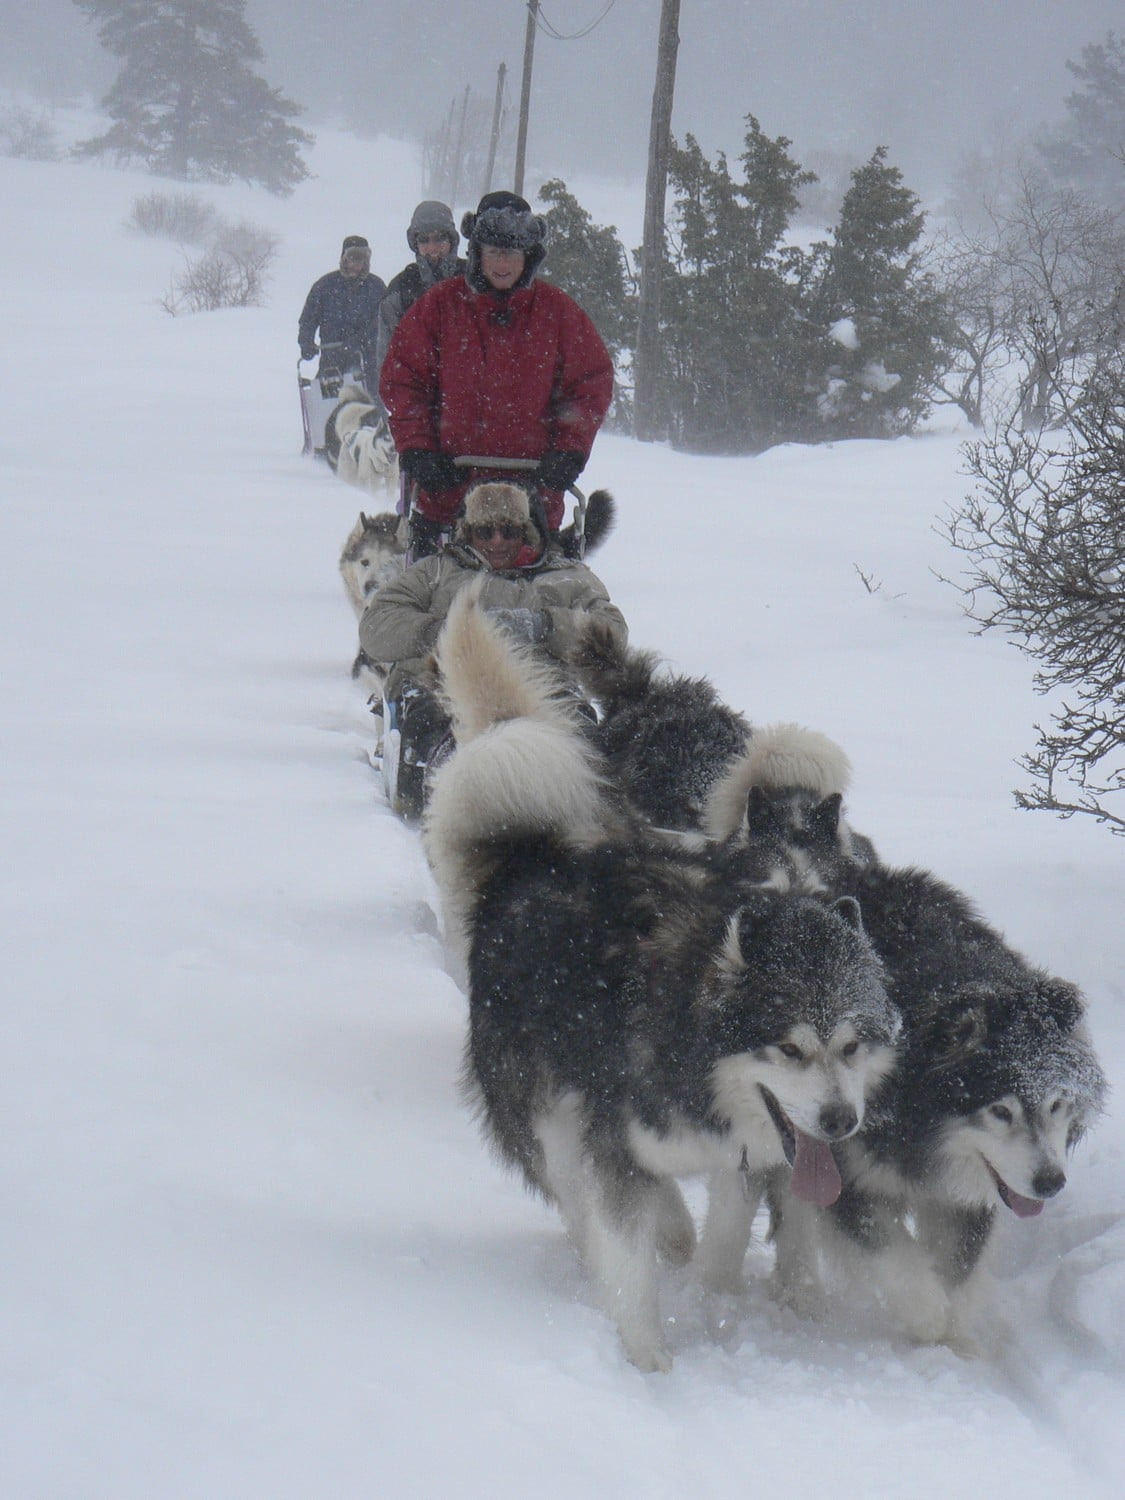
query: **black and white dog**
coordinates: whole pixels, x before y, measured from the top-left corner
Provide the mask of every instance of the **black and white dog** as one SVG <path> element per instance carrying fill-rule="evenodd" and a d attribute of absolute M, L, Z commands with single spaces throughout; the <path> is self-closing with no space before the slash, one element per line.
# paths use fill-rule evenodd
<path fill-rule="evenodd" d="M 620 786 L 628 789 L 635 806 L 656 826 L 681 831 L 698 831 L 704 801 L 733 760 L 744 751 L 752 728 L 742 715 L 724 704 L 709 680 L 664 671 L 655 652 L 622 648 L 599 622 L 589 622 L 571 661 L 584 691 L 597 703 L 601 711 L 596 737 L 610 771 Z"/>
<path fill-rule="evenodd" d="M 346 482 L 376 494 L 387 496 L 397 495 L 399 484 L 398 456 L 384 411 L 361 386 L 345 384 L 325 426 L 325 456 L 337 475 Z"/>
<path fill-rule="evenodd" d="M 898 1066 L 868 1113 L 862 1133 L 836 1147 L 844 1188 L 828 1213 L 811 1213 L 793 1198 L 774 1204 L 779 1278 L 793 1304 L 816 1309 L 826 1277 L 875 1284 L 886 1308 L 911 1337 L 972 1351 L 986 1336 L 988 1277 L 985 1252 L 999 1215 L 1033 1218 L 1066 1185 L 1066 1158 L 1101 1107 L 1107 1086 L 1086 1030 L 1083 1002 L 1074 986 L 1034 967 L 979 915 L 965 895 L 925 871 L 880 863 L 869 843 L 852 836 L 841 816 L 838 748 L 795 730 L 789 749 L 804 769 L 785 785 L 784 756 L 776 761 L 772 781 L 747 755 L 707 810 L 710 831 L 757 850 L 760 862 L 778 868 L 790 848 L 789 871 L 799 885 L 856 900 L 905 1022 Z"/>
<path fill-rule="evenodd" d="M 697 1237 L 676 1178 L 707 1173 L 711 1196 L 699 1254 L 704 1280 L 720 1287 L 740 1275 L 758 1195 L 765 1187 L 822 1205 L 831 1202 L 842 1186 L 830 1147 L 857 1134 L 869 1099 L 892 1065 L 899 1022 L 853 900 L 832 901 L 716 877 L 704 858 L 650 833 L 614 790 L 603 761 L 545 665 L 529 657 L 483 614 L 467 591 L 455 601 L 438 648 L 439 668 L 455 726 L 457 751 L 437 774 L 424 824 L 425 847 L 442 897 L 447 940 L 458 948 L 467 973 L 471 1016 L 464 1079 L 499 1155 L 558 1207 L 602 1305 L 617 1326 L 627 1356 L 642 1370 L 666 1370 L 671 1361 L 658 1306 L 657 1261 L 686 1262 Z"/>

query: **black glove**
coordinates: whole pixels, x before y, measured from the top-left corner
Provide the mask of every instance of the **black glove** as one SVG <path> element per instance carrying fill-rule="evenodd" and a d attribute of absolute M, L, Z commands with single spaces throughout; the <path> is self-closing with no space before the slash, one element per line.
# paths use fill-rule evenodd
<path fill-rule="evenodd" d="M 550 617 L 545 611 L 526 608 L 495 608 L 486 611 L 490 618 L 509 634 L 515 638 L 534 645 L 541 642 L 550 631 Z"/>
<path fill-rule="evenodd" d="M 400 454 L 400 468 L 427 493 L 434 493 L 450 489 L 460 484 L 467 476 L 454 462 L 452 457 L 444 453 L 427 450 L 410 449 Z"/>
<path fill-rule="evenodd" d="M 310 361 L 315 358 L 319 350 L 316 344 L 310 345 L 302 345 L 300 352 L 302 361 Z"/>
<path fill-rule="evenodd" d="M 585 467 L 586 459 L 582 453 L 575 451 L 549 450 L 540 458 L 536 472 L 538 480 L 548 489 L 564 491 L 573 485 Z"/>

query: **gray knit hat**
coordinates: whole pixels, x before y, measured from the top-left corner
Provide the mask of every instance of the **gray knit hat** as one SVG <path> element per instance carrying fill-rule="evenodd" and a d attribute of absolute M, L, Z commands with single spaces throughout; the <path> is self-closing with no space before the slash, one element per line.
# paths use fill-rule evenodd
<path fill-rule="evenodd" d="M 435 200 L 427 200 L 417 204 L 406 234 L 408 244 L 412 252 L 417 253 L 419 239 L 423 234 L 446 236 L 450 240 L 451 252 L 456 251 L 460 241 L 451 210 L 446 204 Z"/>

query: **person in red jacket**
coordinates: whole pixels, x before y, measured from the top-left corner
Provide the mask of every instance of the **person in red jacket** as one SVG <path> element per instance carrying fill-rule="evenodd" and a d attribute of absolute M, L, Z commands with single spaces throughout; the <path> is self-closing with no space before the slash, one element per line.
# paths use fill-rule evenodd
<path fill-rule="evenodd" d="M 475 213 L 466 213 L 461 228 L 468 242 L 466 274 L 435 284 L 402 317 L 387 348 L 379 389 L 408 484 L 416 487 L 410 510 L 411 554 L 415 559 L 437 551 L 459 513 L 466 488 L 489 473 L 455 466 L 458 455 L 537 460 L 534 476 L 553 533 L 563 520 L 565 490 L 578 479 L 612 398 L 614 372 L 611 357 L 589 316 L 561 288 L 535 278 L 546 253 L 546 224 L 519 195 L 502 190 L 484 195 Z"/>

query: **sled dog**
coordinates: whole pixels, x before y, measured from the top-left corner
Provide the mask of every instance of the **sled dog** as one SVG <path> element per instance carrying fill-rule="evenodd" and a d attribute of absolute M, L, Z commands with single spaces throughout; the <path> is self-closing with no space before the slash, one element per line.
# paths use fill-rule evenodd
<path fill-rule="evenodd" d="M 602 710 L 596 737 L 610 772 L 620 786 L 628 789 L 635 806 L 658 827 L 697 832 L 705 798 L 732 761 L 745 749 L 752 728 L 743 716 L 723 703 L 709 680 L 662 671 L 657 653 L 622 647 L 599 622 L 589 622 L 571 660 L 583 688 Z"/>
<path fill-rule="evenodd" d="M 363 613 L 376 590 L 399 575 L 405 566 L 406 546 L 406 525 L 403 518 L 392 512 L 382 512 L 370 517 L 361 511 L 344 544 L 340 555 L 339 566 L 349 600 L 358 619 Z"/>
<path fill-rule="evenodd" d="M 371 517 L 361 512 L 340 553 L 339 568 L 349 600 L 357 617 L 361 616 L 376 591 L 401 573 L 406 561 L 406 524 L 403 518 L 392 512 L 382 512 Z M 372 661 L 361 648 L 353 661 L 352 677 L 364 681 L 374 695 L 380 695 L 387 674 L 382 664 Z"/>
<path fill-rule="evenodd" d="M 867 844 L 858 851 L 840 815 L 839 749 L 819 736 L 800 745 L 807 757 L 798 775 L 778 760 L 762 785 L 749 763 L 741 771 L 747 811 L 740 820 L 733 776 L 724 809 L 709 807 L 711 832 L 759 844 L 759 858 L 776 867 L 786 837 L 805 883 L 856 900 L 904 1021 L 898 1066 L 868 1113 L 862 1133 L 836 1147 L 844 1188 L 827 1213 L 811 1212 L 793 1199 L 774 1205 L 779 1277 L 796 1305 L 818 1306 L 824 1280 L 874 1284 L 887 1310 L 911 1337 L 973 1351 L 987 1336 L 988 1273 L 985 1253 L 999 1217 L 1034 1218 L 1066 1184 L 1066 1159 L 1102 1106 L 1107 1085 L 1086 1030 L 1083 1002 L 1075 987 L 1034 967 L 982 918 L 963 894 L 921 869 L 887 867 Z"/>
<path fill-rule="evenodd" d="M 425 848 L 442 897 L 447 938 L 461 943 L 467 969 L 470 1015 L 464 1084 L 500 1157 L 557 1207 L 603 1308 L 615 1323 L 628 1358 L 642 1370 L 667 1370 L 671 1361 L 658 1306 L 658 1260 L 685 1263 L 696 1249 L 695 1227 L 676 1182 L 680 1176 L 709 1175 L 710 1201 L 697 1256 L 706 1282 L 723 1287 L 740 1276 L 757 1200 L 769 1180 L 777 1192 L 827 1205 L 841 1188 L 831 1146 L 857 1134 L 871 1096 L 892 1066 L 898 1021 L 855 904 L 715 878 L 703 858 L 651 833 L 622 800 L 547 666 L 531 658 L 491 623 L 467 591 L 456 600 L 438 646 L 438 662 L 459 748 L 437 774 L 424 824 Z"/>
<path fill-rule="evenodd" d="M 376 494 L 397 495 L 399 484 L 398 457 L 385 415 L 361 386 L 350 384 L 342 387 L 338 401 L 327 419 L 325 430 L 325 452 L 329 463 L 346 482 Z"/>

